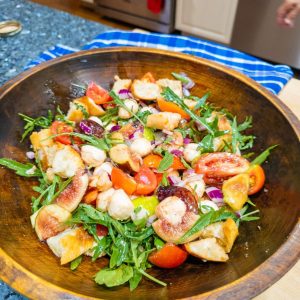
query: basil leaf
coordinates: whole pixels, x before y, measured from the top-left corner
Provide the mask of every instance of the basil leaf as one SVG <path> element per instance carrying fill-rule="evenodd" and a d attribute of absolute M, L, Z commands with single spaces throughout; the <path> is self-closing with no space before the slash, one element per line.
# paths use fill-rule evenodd
<path fill-rule="evenodd" d="M 165 171 L 169 168 L 170 168 L 173 163 L 174 159 L 173 155 L 170 152 L 166 151 L 164 156 L 158 167 L 157 171 L 161 173 Z"/>
<path fill-rule="evenodd" d="M 187 232 L 179 239 L 178 243 L 184 243 L 185 240 L 201 230 L 210 224 L 231 218 L 236 219 L 236 215 L 233 213 L 229 211 L 224 208 L 219 209 L 221 210 L 215 211 L 211 211 L 206 214 L 200 216 L 200 217 L 188 232 Z"/>
<path fill-rule="evenodd" d="M 130 265 L 122 264 L 121 266 L 115 269 L 111 269 L 107 268 L 101 270 L 96 274 L 95 278 L 95 282 L 100 285 L 105 285 L 108 287 L 118 286 L 123 284 L 130 280 L 133 276 L 133 269 Z"/>
<path fill-rule="evenodd" d="M 15 171 L 17 175 L 19 175 L 25 177 L 39 177 L 42 175 L 39 169 L 34 165 L 30 163 L 28 163 L 24 164 L 11 159 L 5 158 L 1 158 L 0 161 L 0 165 L 5 166 L 5 167 Z"/>
<path fill-rule="evenodd" d="M 82 256 L 79 256 L 70 263 L 70 268 L 72 271 L 76 270 L 82 261 Z"/>
<path fill-rule="evenodd" d="M 271 153 L 271 149 L 272 150 L 278 146 L 280 145 L 274 145 L 268 148 L 264 151 L 249 164 L 252 165 L 261 165 L 268 157 Z"/>

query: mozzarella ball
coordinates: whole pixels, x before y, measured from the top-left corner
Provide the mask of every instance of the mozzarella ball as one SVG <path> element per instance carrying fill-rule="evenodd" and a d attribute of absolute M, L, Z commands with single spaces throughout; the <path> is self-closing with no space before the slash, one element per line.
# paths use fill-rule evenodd
<path fill-rule="evenodd" d="M 120 189 L 115 191 L 112 195 L 108 204 L 108 212 L 111 217 L 118 220 L 125 220 L 129 218 L 133 212 L 134 210 L 134 206 L 128 195 L 126 194 L 124 190 Z"/>
<path fill-rule="evenodd" d="M 105 151 L 90 145 L 83 145 L 81 149 L 81 156 L 84 162 L 90 167 L 96 167 L 102 165 L 106 158 L 106 154 Z"/>
<path fill-rule="evenodd" d="M 149 154 L 152 150 L 152 146 L 150 141 L 145 138 L 138 138 L 133 141 L 133 142 L 130 146 L 130 151 L 139 155 L 142 157 L 143 157 Z"/>
<path fill-rule="evenodd" d="M 186 145 L 183 152 L 184 158 L 187 162 L 192 162 L 195 158 L 199 156 L 199 151 L 197 150 L 198 146 L 199 145 L 195 143 L 191 143 L 187 145 Z"/>
<path fill-rule="evenodd" d="M 106 171 L 102 170 L 98 175 L 94 175 L 90 177 L 90 181 L 89 186 L 92 187 L 96 187 L 100 192 L 105 191 L 112 187 L 112 182 L 111 182 L 109 174 Z"/>
<path fill-rule="evenodd" d="M 111 197 L 116 190 L 113 188 L 111 188 L 107 190 L 98 194 L 96 202 L 96 208 L 102 211 L 107 211 L 108 205 L 110 201 Z"/>
<path fill-rule="evenodd" d="M 109 162 L 104 162 L 104 163 L 94 169 L 93 175 L 98 175 L 102 173 L 102 171 L 106 171 L 110 176 L 112 171 L 113 165 Z"/>
<path fill-rule="evenodd" d="M 126 99 L 125 101 L 124 99 L 124 105 L 125 105 L 127 109 L 120 107 L 118 112 L 118 116 L 123 119 L 128 119 L 132 117 L 132 113 L 134 113 L 134 114 L 138 111 L 139 107 L 138 103 L 134 100 L 130 99 Z"/>

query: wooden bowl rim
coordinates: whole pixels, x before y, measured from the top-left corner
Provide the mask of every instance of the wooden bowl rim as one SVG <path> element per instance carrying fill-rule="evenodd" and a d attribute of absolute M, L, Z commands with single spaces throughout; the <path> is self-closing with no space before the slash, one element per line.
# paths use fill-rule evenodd
<path fill-rule="evenodd" d="M 281 245 L 277 251 L 252 271 L 234 281 L 219 288 L 188 298 L 189 299 L 216 299 L 222 296 L 222 299 L 232 299 L 232 296 L 236 295 L 240 298 L 249 299 L 254 297 L 269 287 L 283 276 L 300 258 L 300 217 L 285 242 Z M 129 52 L 152 53 L 179 58 L 204 65 L 221 71 L 241 81 L 258 92 L 274 105 L 279 112 L 283 115 L 293 129 L 300 142 L 300 122 L 287 106 L 273 94 L 252 79 L 241 73 L 230 68 L 209 60 L 186 54 L 151 48 L 127 47 L 114 47 L 109 48 L 86 50 L 62 56 L 40 64 L 20 74 L 3 85 L 0 89 L 0 100 L 18 84 L 34 74 L 51 66 L 74 58 L 101 53 Z M 58 299 L 64 297 L 71 299 L 93 299 L 95 298 L 76 293 L 70 290 L 62 288 L 54 284 L 49 282 L 27 270 L 0 248 L 0 266 L 2 270 L 0 278 L 23 295 L 32 298 L 49 299 L 50 295 Z M 267 275 L 261 280 L 261 274 Z M 28 286 L 32 286 L 29 290 Z"/>

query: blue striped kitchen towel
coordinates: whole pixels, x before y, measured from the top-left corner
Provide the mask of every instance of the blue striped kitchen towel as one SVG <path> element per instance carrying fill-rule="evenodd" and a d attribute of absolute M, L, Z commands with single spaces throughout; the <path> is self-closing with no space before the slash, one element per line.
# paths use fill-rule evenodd
<path fill-rule="evenodd" d="M 84 46 L 83 50 L 108 47 L 128 46 L 147 47 L 162 49 L 185 53 L 193 55 L 223 64 L 244 74 L 253 79 L 275 94 L 279 93 L 284 86 L 292 77 L 293 73 L 290 67 L 285 65 L 273 65 L 241 52 L 219 44 L 194 37 L 189 37 L 177 35 L 172 35 L 152 33 L 135 32 L 115 30 L 99 34 L 94 40 Z M 44 52 L 35 60 L 29 63 L 24 69 L 27 69 L 45 61 L 67 54 L 74 52 L 79 50 L 62 45 L 56 45 L 56 46 Z"/>

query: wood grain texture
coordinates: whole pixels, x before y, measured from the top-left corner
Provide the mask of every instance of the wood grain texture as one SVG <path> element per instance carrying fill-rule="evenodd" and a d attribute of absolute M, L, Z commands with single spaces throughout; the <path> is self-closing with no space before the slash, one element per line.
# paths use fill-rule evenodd
<path fill-rule="evenodd" d="M 0 138 L 1 144 L 0 157 L 4 156 L 24 160 L 28 144 L 19 144 L 23 124 L 16 114 L 20 112 L 33 116 L 45 114 L 48 108 L 53 109 L 58 103 L 65 109 L 70 99 L 74 98 L 74 92 L 70 87 L 72 82 L 87 82 L 92 80 L 107 88 L 111 87 L 113 76 L 117 74 L 124 78 L 136 78 L 149 71 L 153 72 L 157 78 L 170 77 L 170 73 L 183 71 L 197 82 L 192 94 L 200 96 L 209 89 L 212 95 L 210 100 L 219 106 L 225 107 L 239 116 L 239 122 L 249 115 L 253 115 L 254 125 L 251 131 L 257 136 L 255 149 L 257 153 L 273 144 L 280 144 L 265 166 L 267 177 L 266 187 L 269 192 L 261 192 L 252 199 L 261 211 L 261 221 L 242 224 L 239 237 L 230 256 L 229 262 L 224 264 L 206 263 L 191 258 L 185 265 L 175 270 L 161 270 L 154 268 L 149 272 L 169 284 L 167 288 L 162 288 L 151 282 L 144 280 L 139 288 L 131 293 L 127 286 L 110 289 L 97 286 L 91 278 L 108 261 L 102 258 L 93 264 L 86 258 L 76 272 L 71 272 L 68 266 L 60 266 L 58 260 L 45 245 L 39 242 L 32 229 L 29 222 L 31 188 L 33 181 L 19 178 L 11 172 L 1 168 L 0 199 L 0 262 L 1 278 L 17 290 L 31 298 L 47 299 L 52 298 L 66 298 L 70 299 L 94 297 L 104 299 L 173 299 L 178 298 L 201 299 L 249 299 L 263 291 L 289 270 L 300 256 L 300 229 L 299 220 L 300 204 L 298 200 L 300 195 L 300 125 L 298 120 L 281 101 L 253 81 L 239 73 L 217 64 L 187 55 L 145 48 L 112 48 L 114 49 L 93 50 L 70 55 L 42 64 L 10 81 L 0 89 Z"/>

